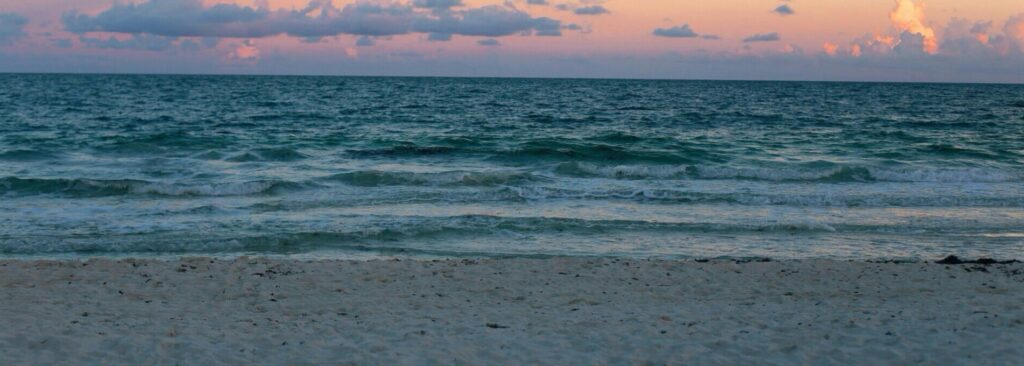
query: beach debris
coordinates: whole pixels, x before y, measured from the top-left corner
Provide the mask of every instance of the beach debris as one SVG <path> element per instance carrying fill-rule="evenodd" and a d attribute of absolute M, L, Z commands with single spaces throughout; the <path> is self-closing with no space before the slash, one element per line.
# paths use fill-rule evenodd
<path fill-rule="evenodd" d="M 755 257 L 753 258 L 743 258 L 734 260 L 734 263 L 738 264 L 755 263 L 765 263 L 770 262 L 773 260 L 771 258 L 763 257 Z"/>
<path fill-rule="evenodd" d="M 976 260 L 964 260 L 954 255 L 950 255 L 934 263 L 941 264 L 951 265 L 974 264 L 986 265 L 999 264 L 1007 264 L 1020 263 L 1016 260 L 1009 260 L 1001 261 L 990 258 L 980 258 Z"/>

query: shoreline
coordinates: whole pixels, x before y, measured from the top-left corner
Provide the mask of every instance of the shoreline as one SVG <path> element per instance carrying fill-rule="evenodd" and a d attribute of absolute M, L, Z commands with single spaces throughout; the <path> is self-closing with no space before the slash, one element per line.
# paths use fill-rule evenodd
<path fill-rule="evenodd" d="M 233 258 L 185 257 L 176 259 L 138 259 L 0 260 L 0 350 L 0 358 L 9 364 L 239 364 L 363 364 L 367 363 L 428 364 L 594 364 L 698 363 L 703 364 L 899 364 L 903 363 L 1012 364 L 1024 356 L 1019 347 L 1024 337 L 1024 263 L 939 264 L 935 262 L 807 260 L 656 260 L 596 258 L 401 260 L 307 260 L 255 257 Z"/>
<path fill-rule="evenodd" d="M 909 264 L 1009 264 L 1024 263 L 1024 257 L 977 256 L 950 254 L 932 257 L 908 256 L 880 257 L 861 257 L 857 258 L 817 256 L 797 257 L 748 255 L 732 256 L 661 255 L 643 256 L 639 255 L 561 254 L 531 254 L 499 253 L 495 254 L 465 253 L 419 253 L 415 251 L 379 252 L 369 251 L 357 252 L 312 251 L 297 253 L 249 252 L 227 253 L 140 253 L 136 252 L 114 253 L 11 254 L 0 255 L 0 263 L 35 262 L 139 261 L 151 261 L 160 262 L 201 260 L 232 261 L 253 259 L 298 262 L 362 262 L 405 261 L 424 262 L 457 261 L 558 260 L 616 261 L 661 262 L 694 262 L 698 263 L 721 262 L 747 263 L 752 262 L 798 262 L 810 261 Z"/>

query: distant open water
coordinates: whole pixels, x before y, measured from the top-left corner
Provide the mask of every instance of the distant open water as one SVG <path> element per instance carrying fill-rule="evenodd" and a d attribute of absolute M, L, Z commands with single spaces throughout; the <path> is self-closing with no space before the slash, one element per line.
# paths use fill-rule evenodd
<path fill-rule="evenodd" d="M 933 258 L 947 254 L 1024 259 L 1024 86 L 977 85 L 406 78 L 6 75 L 0 79 L 0 256 L 41 256 L 185 254 L 297 254 L 330 256 L 412 254 L 451 256 L 530 255 L 576 255 L 680 257 L 869 258 Z"/>

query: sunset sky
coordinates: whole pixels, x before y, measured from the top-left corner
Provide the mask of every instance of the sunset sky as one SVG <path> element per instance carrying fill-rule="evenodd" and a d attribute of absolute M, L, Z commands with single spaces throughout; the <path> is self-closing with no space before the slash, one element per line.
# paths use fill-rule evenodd
<path fill-rule="evenodd" d="M 0 72 L 87 72 L 472 76 L 583 77 L 640 78 L 1024 82 L 1024 0 L 717 0 L 713 1 L 663 0 L 424 0 L 396 1 L 304 0 L 77 0 L 0 0 Z"/>

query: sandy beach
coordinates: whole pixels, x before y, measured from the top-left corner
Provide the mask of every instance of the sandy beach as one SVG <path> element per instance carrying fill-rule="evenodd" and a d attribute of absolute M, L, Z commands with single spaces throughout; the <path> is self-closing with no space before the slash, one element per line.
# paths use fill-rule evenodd
<path fill-rule="evenodd" d="M 108 364 L 289 364 L 792 364 L 1015 364 L 1024 359 L 1024 265 L 847 262 L 823 260 L 779 261 L 659 261 L 572 258 L 460 260 L 310 261 L 245 257 L 231 260 L 192 258 L 171 260 L 1 261 L 0 271 L 0 357 L 5 365 Z"/>

